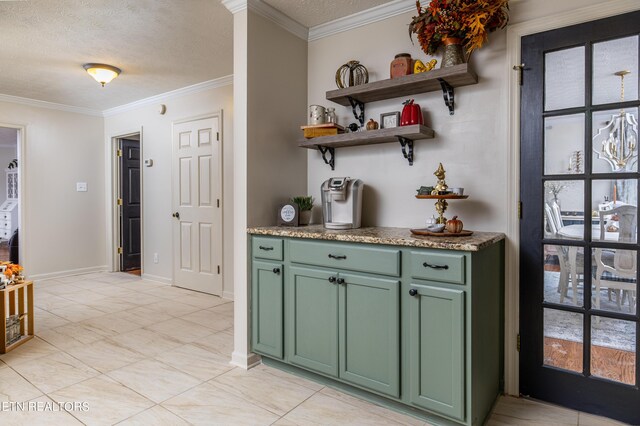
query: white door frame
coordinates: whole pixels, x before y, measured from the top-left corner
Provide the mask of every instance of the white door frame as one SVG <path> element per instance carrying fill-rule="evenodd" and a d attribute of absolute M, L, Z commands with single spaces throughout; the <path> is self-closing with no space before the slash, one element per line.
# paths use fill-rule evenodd
<path fill-rule="evenodd" d="M 222 284 L 222 291 L 219 297 L 223 297 L 225 289 L 224 246 L 224 205 L 225 201 L 224 192 L 224 142 L 223 109 L 209 113 L 188 117 L 172 121 L 171 128 L 171 143 L 172 147 L 171 168 L 171 182 L 172 186 L 171 195 L 171 208 L 173 213 L 177 205 L 176 195 L 173 190 L 173 183 L 177 176 L 177 172 L 174 160 L 176 145 L 174 139 L 174 127 L 179 124 L 205 119 L 214 118 L 218 118 L 219 144 L 220 155 L 219 158 L 219 176 L 220 198 L 220 240 L 221 253 L 220 266 L 220 277 Z M 172 226 L 172 245 L 171 249 L 172 257 L 172 285 L 175 285 L 175 271 L 176 267 L 175 250 L 176 243 Z"/>
<path fill-rule="evenodd" d="M 520 241 L 518 212 L 520 173 L 520 94 L 517 72 L 509 72 L 508 86 L 509 118 L 506 138 L 507 144 L 504 161 L 508 166 L 507 193 L 508 197 L 507 239 L 506 250 L 505 327 L 505 393 L 513 395 L 519 395 L 519 356 L 516 348 L 519 329 L 519 255 L 519 247 Z M 600 4 L 549 16 L 509 26 L 507 32 L 507 66 L 510 68 L 521 63 L 521 38 L 528 35 L 640 10 L 640 3 L 636 0 L 611 0 Z"/>
<path fill-rule="evenodd" d="M 25 181 L 26 173 L 25 171 L 27 163 L 26 158 L 26 125 L 21 125 L 5 123 L 0 123 L 0 127 L 16 129 L 18 134 L 17 146 L 18 172 L 18 197 L 19 213 L 18 217 L 19 241 L 19 262 L 24 268 L 27 273 L 30 270 L 25 248 L 26 242 L 26 204 L 25 189 L 27 186 Z"/>
<path fill-rule="evenodd" d="M 141 209 L 141 274 L 144 274 L 144 202 L 143 181 L 144 177 L 143 168 L 143 128 L 110 137 L 107 146 L 107 152 L 106 156 L 108 164 L 107 168 L 109 175 L 107 182 L 107 204 L 108 208 L 107 221 L 107 244 L 108 262 L 111 272 L 115 272 L 120 271 L 120 266 L 118 250 L 120 246 L 120 218 L 117 201 L 119 194 L 120 187 L 119 164 L 117 157 L 118 144 L 120 139 L 139 135 L 140 139 L 140 151 L 141 173 L 140 179 Z"/>

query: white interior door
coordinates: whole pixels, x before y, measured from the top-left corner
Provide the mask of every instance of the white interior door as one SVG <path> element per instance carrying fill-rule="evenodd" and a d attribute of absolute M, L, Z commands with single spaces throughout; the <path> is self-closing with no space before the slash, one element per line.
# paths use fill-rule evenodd
<path fill-rule="evenodd" d="M 222 180 L 221 165 L 220 121 L 218 115 L 210 118 L 178 123 L 173 125 L 173 193 L 174 213 L 173 230 L 174 252 L 174 285 L 202 292 L 218 295 L 222 295 L 222 278 L 220 269 L 222 264 L 222 229 L 221 196 Z"/>

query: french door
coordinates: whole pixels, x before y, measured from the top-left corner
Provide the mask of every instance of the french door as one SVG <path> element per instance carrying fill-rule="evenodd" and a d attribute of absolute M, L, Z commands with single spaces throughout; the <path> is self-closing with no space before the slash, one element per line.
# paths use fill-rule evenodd
<path fill-rule="evenodd" d="M 521 327 L 520 372 L 521 394 L 640 425 L 640 373 L 637 354 L 640 333 L 637 303 L 638 287 L 638 163 L 637 129 L 640 43 L 640 11 L 624 15 L 528 36 L 522 39 L 521 134 L 521 196 L 523 213 L 521 223 Z"/>

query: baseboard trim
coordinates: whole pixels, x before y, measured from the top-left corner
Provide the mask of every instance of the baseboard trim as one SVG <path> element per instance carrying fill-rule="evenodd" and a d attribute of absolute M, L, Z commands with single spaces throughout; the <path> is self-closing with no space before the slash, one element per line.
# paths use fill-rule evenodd
<path fill-rule="evenodd" d="M 247 370 L 252 368 L 260 364 L 261 364 L 262 360 L 261 356 L 257 354 L 253 353 L 248 354 L 239 353 L 234 351 L 232 354 L 232 358 L 230 362 L 231 365 Z"/>
<path fill-rule="evenodd" d="M 51 279 L 70 276 L 86 274 L 98 272 L 109 272 L 109 268 L 106 264 L 101 266 L 96 266 L 92 267 L 69 270 L 59 271 L 41 274 L 27 275 L 28 280 L 42 280 Z"/>
<path fill-rule="evenodd" d="M 153 275 L 145 273 L 144 272 L 141 276 L 142 279 L 152 281 L 158 282 L 164 284 L 173 285 L 173 280 L 168 278 Z"/>
<path fill-rule="evenodd" d="M 233 301 L 234 299 L 234 293 L 231 291 L 223 291 L 222 297 L 223 299 L 227 299 Z"/>

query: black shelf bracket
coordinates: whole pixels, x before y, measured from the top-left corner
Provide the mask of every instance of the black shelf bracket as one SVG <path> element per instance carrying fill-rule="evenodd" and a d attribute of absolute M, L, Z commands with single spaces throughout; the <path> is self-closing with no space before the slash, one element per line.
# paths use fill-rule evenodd
<path fill-rule="evenodd" d="M 359 121 L 360 125 L 360 127 L 363 127 L 365 122 L 365 104 L 349 96 L 350 97 L 347 97 L 351 105 L 353 114 L 355 118 Z M 359 114 L 358 112 L 358 107 L 360 110 Z"/>
<path fill-rule="evenodd" d="M 399 142 L 402 148 L 402 153 L 404 158 L 408 160 L 410 166 L 414 165 L 413 164 L 414 156 L 414 141 L 406 138 L 402 136 L 397 136 Z"/>
<path fill-rule="evenodd" d="M 449 110 L 450 115 L 454 115 L 455 108 L 454 101 L 454 88 L 447 82 L 441 78 L 437 78 L 440 84 L 442 89 L 444 101 Z"/>
<path fill-rule="evenodd" d="M 318 148 L 322 155 L 323 161 L 331 167 L 331 170 L 335 170 L 335 148 L 330 147 L 318 146 Z M 329 154 L 331 158 L 327 158 L 327 154 Z"/>

